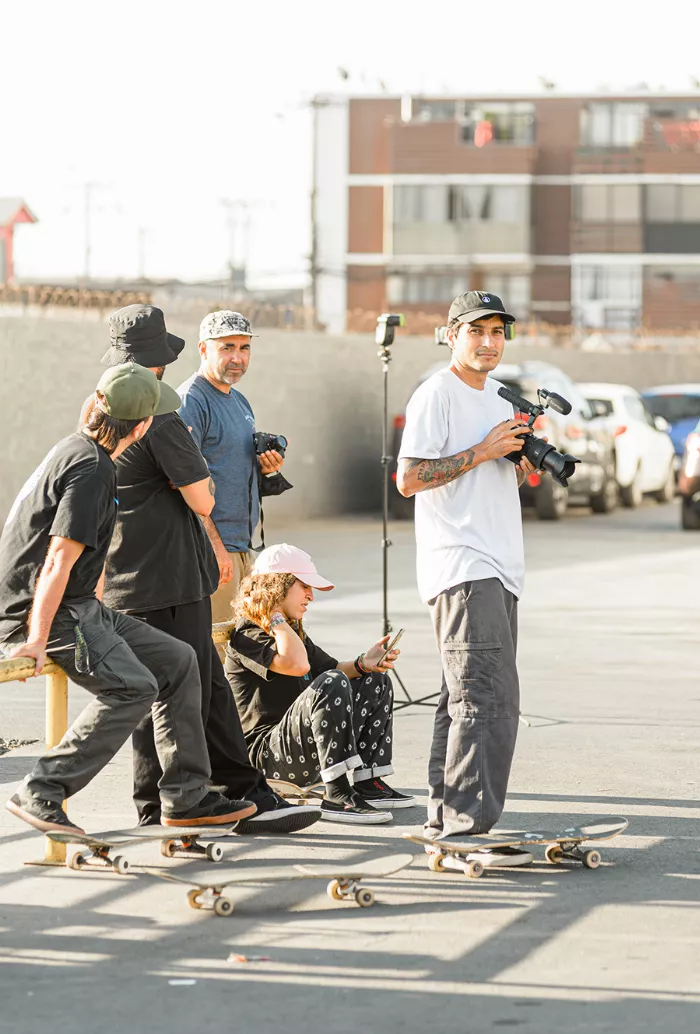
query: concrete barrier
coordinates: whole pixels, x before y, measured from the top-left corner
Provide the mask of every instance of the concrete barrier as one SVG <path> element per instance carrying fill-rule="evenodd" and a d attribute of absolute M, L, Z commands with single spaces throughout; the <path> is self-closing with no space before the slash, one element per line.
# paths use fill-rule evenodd
<path fill-rule="evenodd" d="M 255 408 L 257 429 L 285 434 L 291 440 L 285 472 L 296 489 L 266 504 L 279 518 L 317 517 L 379 509 L 381 492 L 381 367 L 371 335 L 330 336 L 317 333 L 263 329 L 253 343 L 251 366 L 240 387 Z M 105 322 L 69 321 L 64 318 L 0 318 L 0 441 L 3 447 L 0 486 L 0 522 L 4 518 L 19 488 L 56 440 L 73 430 L 82 404 L 103 371 L 99 361 L 109 342 Z M 557 364 L 575 379 L 623 382 L 641 388 L 669 381 L 700 381 L 699 353 L 583 352 L 570 349 L 547 349 L 513 343 L 507 347 L 506 360 L 539 359 Z M 446 350 L 435 346 L 430 339 L 399 334 L 393 347 L 390 377 L 390 411 L 401 411 L 419 376 L 434 363 L 448 360 Z M 174 319 L 168 325 L 188 341 L 181 358 L 166 372 L 166 380 L 175 387 L 199 366 L 196 348 L 198 323 Z"/>

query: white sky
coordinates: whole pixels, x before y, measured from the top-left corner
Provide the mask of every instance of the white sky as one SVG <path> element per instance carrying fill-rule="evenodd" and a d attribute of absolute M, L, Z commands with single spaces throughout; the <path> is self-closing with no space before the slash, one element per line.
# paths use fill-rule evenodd
<path fill-rule="evenodd" d="M 21 0 L 5 0 L 0 18 L 0 196 L 22 195 L 41 221 L 36 227 L 20 227 L 16 235 L 17 274 L 21 277 L 73 277 L 84 272 L 84 184 L 93 183 L 92 275 L 134 277 L 139 271 L 139 228 L 143 229 L 145 269 L 148 276 L 202 279 L 224 275 L 230 251 L 223 198 L 250 202 L 250 270 L 258 283 L 302 283 L 309 248 L 310 124 L 308 101 L 317 92 L 378 93 L 380 78 L 391 92 L 540 92 L 539 75 L 555 82 L 560 91 L 625 90 L 646 82 L 651 88 L 693 92 L 690 76 L 700 78 L 700 4 L 695 0 L 584 0 L 490 0 L 479 5 L 468 0 L 268 0 L 200 0 L 194 3 L 177 0 Z M 338 74 L 339 66 L 351 72 L 347 83 Z M 242 235 L 239 231 L 236 259 L 242 257 Z"/>

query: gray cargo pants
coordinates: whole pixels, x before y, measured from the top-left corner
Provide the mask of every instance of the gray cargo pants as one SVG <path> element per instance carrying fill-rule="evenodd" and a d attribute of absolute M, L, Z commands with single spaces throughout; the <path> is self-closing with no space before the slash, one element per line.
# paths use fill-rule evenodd
<path fill-rule="evenodd" d="M 191 647 L 138 620 L 103 606 L 96 598 L 77 604 L 61 605 L 54 621 L 49 642 L 50 656 L 74 682 L 94 695 L 57 746 L 39 759 L 24 783 L 28 792 L 43 799 L 61 802 L 87 785 L 115 755 L 147 713 L 152 712 L 156 746 L 162 773 L 159 789 L 165 812 L 185 811 L 196 806 L 208 791 L 210 770 L 201 714 L 201 688 L 195 653 Z"/>
<path fill-rule="evenodd" d="M 429 603 L 443 668 L 443 680 L 434 726 L 428 773 L 429 789 L 428 817 L 426 827 L 429 835 L 478 834 L 488 832 L 498 820 L 503 810 L 518 728 L 519 710 L 519 683 L 516 665 L 517 627 L 517 598 L 496 578 L 461 583 L 440 594 Z"/>

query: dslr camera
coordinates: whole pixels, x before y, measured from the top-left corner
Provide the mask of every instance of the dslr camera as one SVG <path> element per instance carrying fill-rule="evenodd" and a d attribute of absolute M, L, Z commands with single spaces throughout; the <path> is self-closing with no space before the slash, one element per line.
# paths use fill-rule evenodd
<path fill-rule="evenodd" d="M 259 455 L 267 451 L 275 451 L 284 457 L 288 442 L 285 436 L 264 432 L 256 432 L 252 435 L 255 447 L 255 452 Z"/>
<path fill-rule="evenodd" d="M 564 487 L 568 487 L 568 479 L 575 473 L 575 465 L 581 461 L 570 454 L 558 452 L 553 445 L 536 436 L 532 432 L 535 420 L 544 413 L 547 407 L 562 415 L 568 415 L 572 408 L 571 404 L 559 394 L 542 389 L 537 390 L 539 405 L 534 405 L 502 385 L 498 390 L 498 394 L 513 405 L 517 412 L 528 414 L 527 429 L 519 436 L 525 439 L 522 450 L 507 454 L 506 458 L 517 465 L 524 456 L 538 469 L 548 472 L 556 482 Z"/>

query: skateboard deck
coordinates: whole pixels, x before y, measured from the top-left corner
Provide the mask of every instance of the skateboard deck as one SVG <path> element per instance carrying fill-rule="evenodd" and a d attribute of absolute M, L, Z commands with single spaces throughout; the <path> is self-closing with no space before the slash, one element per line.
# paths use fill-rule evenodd
<path fill-rule="evenodd" d="M 443 840 L 435 840 L 418 835 L 404 834 L 404 838 L 429 848 L 429 868 L 436 872 L 451 870 L 461 871 L 473 878 L 481 877 L 485 870 L 484 863 L 478 858 L 478 854 L 501 849 L 523 847 L 533 844 L 546 844 L 545 859 L 553 865 L 565 860 L 579 861 L 588 868 L 595 869 L 600 865 L 601 856 L 598 850 L 582 849 L 580 845 L 588 841 L 609 839 L 622 833 L 628 827 L 628 820 L 622 817 L 593 817 L 583 825 L 550 831 L 520 831 L 469 837 L 453 843 Z"/>
<path fill-rule="evenodd" d="M 52 840 L 64 844 L 79 845 L 84 849 L 67 855 L 65 866 L 76 871 L 93 868 L 110 869 L 120 874 L 127 874 L 130 869 L 129 859 L 120 854 L 112 854 L 116 850 L 133 846 L 138 843 L 160 842 L 160 852 L 165 857 L 179 856 L 202 858 L 218 863 L 223 857 L 223 848 L 217 843 L 200 844 L 198 839 L 226 836 L 234 830 L 237 823 L 224 826 L 219 825 L 192 827 L 139 826 L 128 829 L 119 829 L 87 834 L 68 832 L 48 832 L 47 836 Z"/>
<path fill-rule="evenodd" d="M 268 785 L 278 794 L 291 802 L 300 804 L 319 801 L 324 799 L 325 794 L 325 786 L 322 781 L 303 787 L 289 781 L 278 779 L 268 779 Z"/>
<path fill-rule="evenodd" d="M 223 890 L 232 885 L 251 883 L 270 883 L 294 880 L 317 879 L 330 880 L 327 889 L 328 894 L 334 901 L 352 897 L 360 907 L 369 907 L 374 903 L 375 897 L 373 891 L 360 885 L 363 879 L 387 877 L 409 866 L 413 860 L 412 854 L 397 854 L 382 857 L 358 864 L 340 862 L 321 865 L 300 865 L 218 871 L 214 874 L 209 872 L 196 872 L 188 874 L 167 870 L 158 870 L 153 874 L 168 881 L 186 884 L 192 888 L 186 896 L 191 908 L 209 910 L 220 916 L 229 916 L 233 911 L 234 905 L 231 899 L 222 895 Z"/>

